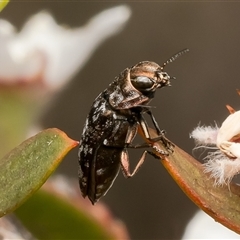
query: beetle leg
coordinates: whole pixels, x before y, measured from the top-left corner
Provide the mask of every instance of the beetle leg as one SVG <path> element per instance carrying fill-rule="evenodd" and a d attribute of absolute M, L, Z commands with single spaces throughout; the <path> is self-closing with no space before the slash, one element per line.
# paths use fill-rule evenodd
<path fill-rule="evenodd" d="M 139 117 L 139 121 L 138 119 L 141 128 L 146 138 L 153 142 L 157 142 L 157 141 L 161 140 L 164 145 L 167 149 L 168 151 L 173 152 L 173 149 L 172 149 L 174 146 L 170 141 L 165 138 L 163 131 L 160 130 L 158 125 L 153 115 L 150 110 L 146 112 L 150 115 L 150 116 L 155 127 L 159 135 L 159 136 L 155 138 L 151 138 L 149 132 L 148 127 L 146 121 L 141 114 Z M 168 154 L 163 154 L 166 155 Z"/>
<path fill-rule="evenodd" d="M 165 130 L 161 131 L 159 126 L 154 116 L 150 110 L 148 108 L 146 112 L 150 117 L 158 134 L 159 135 L 163 135 L 165 131 L 163 131 Z"/>
<path fill-rule="evenodd" d="M 145 114 L 146 112 L 150 117 L 156 130 L 158 135 L 163 135 L 165 134 L 165 130 L 160 130 L 160 128 L 155 118 L 150 109 L 150 108 L 154 108 L 151 106 L 147 105 L 145 106 L 141 106 L 141 107 Z"/>
<path fill-rule="evenodd" d="M 150 116 L 155 128 L 160 136 L 159 136 L 161 139 L 164 145 L 171 151 L 172 151 L 172 149 L 174 146 L 174 144 L 165 138 L 165 130 L 160 130 L 159 126 L 154 116 L 150 110 L 149 109 L 145 112 Z M 152 139 L 150 140 L 154 141 L 154 139 Z M 159 137 L 155 138 L 158 139 L 158 138 Z"/>
<path fill-rule="evenodd" d="M 146 112 L 148 114 L 149 114 L 150 117 L 158 134 L 159 136 L 159 137 L 151 139 L 153 142 L 156 138 L 156 141 L 161 140 L 162 140 L 166 147 L 169 145 L 170 148 L 174 146 L 173 144 L 164 137 L 165 133 L 166 133 L 165 130 L 160 130 L 160 128 L 154 116 L 150 110 L 148 108 Z M 160 138 L 163 137 L 162 139 Z"/>
<path fill-rule="evenodd" d="M 152 144 L 148 143 L 143 143 L 141 144 L 133 144 L 135 145 L 131 144 L 126 144 L 125 148 L 132 148 L 136 149 L 141 148 L 147 148 L 152 147 Z"/>
<path fill-rule="evenodd" d="M 136 173 L 140 168 L 144 162 L 144 161 L 146 157 L 146 153 L 147 155 L 148 151 L 144 151 L 140 159 L 137 164 L 132 173 L 130 171 L 129 158 L 128 153 L 126 149 L 124 149 L 121 154 L 121 166 L 123 173 L 126 178 L 129 178 L 135 175 Z"/>
<path fill-rule="evenodd" d="M 134 124 L 134 125 L 128 128 L 127 137 L 126 135 L 125 143 L 125 147 L 126 147 L 130 146 L 137 133 L 138 125 L 139 124 Z"/>
<path fill-rule="evenodd" d="M 143 164 L 145 160 L 147 153 L 158 159 L 161 159 L 161 157 L 160 157 L 154 153 L 149 151 L 144 151 L 142 155 L 134 169 L 132 173 L 131 174 L 130 169 L 129 158 L 128 153 L 126 149 L 124 149 L 121 154 L 121 161 L 120 159 L 121 164 L 121 168 L 123 173 L 126 178 L 130 178 L 134 176 L 138 171 Z M 166 154 L 165 151 L 159 149 L 157 150 L 161 155 L 165 155 Z M 168 156 L 168 153 L 167 154 Z"/>
<path fill-rule="evenodd" d="M 166 155 L 165 153 L 166 152 L 156 147 L 154 147 L 155 151 L 158 151 L 156 152 L 160 153 L 160 155 L 157 155 L 156 153 L 149 151 L 147 151 L 148 153 L 157 159 L 162 159 L 160 160 L 164 159 L 164 157 L 160 157 L 161 154 L 163 156 Z M 168 155 L 170 154 L 167 154 L 167 156 Z"/>
<path fill-rule="evenodd" d="M 124 148 L 126 149 L 127 148 L 135 148 L 133 149 L 142 148 L 150 148 L 148 147 L 152 148 L 158 152 L 162 155 L 164 155 L 168 156 L 170 154 L 166 151 L 162 150 L 158 148 L 155 147 L 157 146 L 152 146 L 152 144 L 150 143 L 135 144 L 133 145 L 131 144 L 136 134 L 136 132 L 137 128 L 133 127 L 135 128 L 129 129 L 129 134 L 127 136 L 125 146 Z M 158 137 L 157 139 L 156 137 L 156 141 L 160 140 L 161 138 L 162 137 Z M 153 153 L 148 151 L 147 151 L 149 153 Z M 155 141 L 155 138 L 154 139 Z"/>

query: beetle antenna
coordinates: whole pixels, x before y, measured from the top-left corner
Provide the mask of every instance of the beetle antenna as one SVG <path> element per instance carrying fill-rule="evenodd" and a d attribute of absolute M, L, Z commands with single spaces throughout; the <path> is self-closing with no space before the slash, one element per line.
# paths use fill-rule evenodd
<path fill-rule="evenodd" d="M 187 47 L 186 49 L 184 49 L 175 54 L 169 59 L 164 63 L 163 64 L 161 67 L 162 71 L 163 70 L 165 66 L 174 61 L 179 57 L 184 54 L 190 51 L 189 50 Z"/>

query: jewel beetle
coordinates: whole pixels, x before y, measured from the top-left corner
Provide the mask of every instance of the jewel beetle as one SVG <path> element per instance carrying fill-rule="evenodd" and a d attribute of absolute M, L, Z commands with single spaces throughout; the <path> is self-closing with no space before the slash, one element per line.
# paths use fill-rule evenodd
<path fill-rule="evenodd" d="M 132 143 L 137 133 L 138 128 L 140 127 L 146 138 L 155 141 L 160 139 L 168 151 L 161 150 L 162 155 L 167 155 L 172 149 L 172 145 L 164 136 L 164 132 L 161 131 L 152 113 L 148 104 L 152 100 L 157 89 L 170 85 L 171 78 L 167 73 L 163 71 L 165 66 L 170 63 L 183 54 L 189 51 L 189 49 L 184 49 L 173 56 L 161 66 L 154 62 L 148 61 L 142 61 L 133 66 L 122 71 L 115 79 L 104 91 L 100 93 L 94 101 L 86 120 L 80 142 L 78 154 L 79 160 L 79 181 L 80 187 L 83 197 L 88 197 L 93 204 L 106 194 L 112 185 L 121 167 L 124 176 L 128 178 L 133 176 L 143 163 L 146 155 L 150 151 L 144 151 L 140 159 L 132 173 L 130 171 L 129 165 L 128 148 L 136 148 L 141 146 L 134 146 Z M 159 136 L 157 139 L 151 139 L 149 133 L 148 126 L 143 114 L 148 114 Z"/>

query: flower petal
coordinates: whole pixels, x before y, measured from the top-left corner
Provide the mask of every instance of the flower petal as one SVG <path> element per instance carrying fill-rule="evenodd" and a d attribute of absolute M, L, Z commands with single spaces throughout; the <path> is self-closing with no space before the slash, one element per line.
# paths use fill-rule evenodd
<path fill-rule="evenodd" d="M 219 130 L 217 138 L 217 146 L 220 148 L 222 142 L 227 141 L 232 141 L 232 138 L 233 140 L 235 136 L 239 136 L 240 132 L 240 111 L 236 111 L 235 113 L 229 115 L 223 123 Z"/>
<path fill-rule="evenodd" d="M 21 81 L 28 82 L 34 81 L 38 76 L 38 81 L 42 81 L 47 88 L 53 90 L 57 90 L 67 83 L 72 76 L 82 67 L 90 57 L 94 51 L 104 40 L 120 31 L 129 18 L 131 13 L 127 6 L 122 5 L 103 11 L 94 17 L 83 27 L 72 29 L 64 27 L 58 25 L 50 14 L 46 12 L 41 12 L 33 16 L 24 26 L 21 32 L 17 34 L 13 31 L 7 34 L 0 33 L 0 41 L 1 45 L 0 54 L 0 82 L 7 84 L 10 82 L 17 82 Z M 10 25 L 10 23 L 0 21 L 0 32 L 3 27 L 5 32 L 9 32 L 3 24 Z"/>
<path fill-rule="evenodd" d="M 197 145 L 207 146 L 212 145 L 216 145 L 217 136 L 219 128 L 216 125 L 215 127 L 209 126 L 198 126 L 191 132 L 190 137 L 194 139 Z"/>

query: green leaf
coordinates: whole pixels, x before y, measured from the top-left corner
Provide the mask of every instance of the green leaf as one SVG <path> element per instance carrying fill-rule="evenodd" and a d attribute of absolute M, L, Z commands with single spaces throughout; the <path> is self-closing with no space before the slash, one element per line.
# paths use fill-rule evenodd
<path fill-rule="evenodd" d="M 9 2 L 9 0 L 0 0 L 0 13 Z"/>
<path fill-rule="evenodd" d="M 205 173 L 202 164 L 181 149 L 175 146 L 175 150 L 173 155 L 171 155 L 161 162 L 172 176 L 177 183 L 190 199 L 199 207 L 218 222 L 239 234 L 240 234 L 240 186 L 233 184 L 229 186 L 225 185 L 220 187 L 214 185 L 214 179 L 209 177 L 211 175 Z"/>
<path fill-rule="evenodd" d="M 38 189 L 41 187 L 41 186 L 53 172 L 67 153 L 69 151 L 79 143 L 67 137 L 65 133 L 57 129 L 52 129 L 48 129 L 41 132 L 25 141 L 0 160 L 0 217 L 14 210 L 19 206 Z"/>
<path fill-rule="evenodd" d="M 174 153 L 169 155 L 168 157 L 159 155 L 159 152 L 153 151 L 155 155 L 157 155 L 162 158 L 161 162 L 176 182 L 189 198 L 199 207 L 218 222 L 239 234 L 240 234 L 240 186 L 233 183 L 229 186 L 225 185 L 225 186 L 218 187 L 214 185 L 214 179 L 209 177 L 211 176 L 205 173 L 202 164 L 180 148 L 176 146 L 174 148 Z M 152 145 L 154 145 L 158 148 L 166 150 L 161 142 L 154 143 L 148 141 L 150 140 L 144 139 Z M 157 136 L 156 132 L 150 129 L 150 133 L 153 138 Z M 141 132 L 139 133 L 143 136 Z"/>
<path fill-rule="evenodd" d="M 13 87 L 0 87 L 0 111 L 1 115 L 0 120 L 0 138 L 3 139 L 4 137 L 4 141 L 1 141 L 0 148 L 0 158 L 10 151 L 16 146 L 20 144 L 26 137 L 26 133 L 28 133 L 30 126 L 34 126 L 42 108 L 41 107 L 44 101 L 38 101 L 41 99 L 34 89 L 29 88 L 24 86 L 18 87 L 20 86 Z M 37 100 L 31 95 L 38 96 Z"/>
<path fill-rule="evenodd" d="M 65 200 L 41 189 L 31 197 L 28 201 L 15 211 L 17 216 L 28 230 L 37 238 L 46 240 L 59 239 L 57 240 L 66 239 L 102 239 L 106 240 L 110 239 L 114 239 L 112 236 L 110 237 L 108 232 L 93 219 L 84 212 L 75 206 L 71 205 Z"/>

